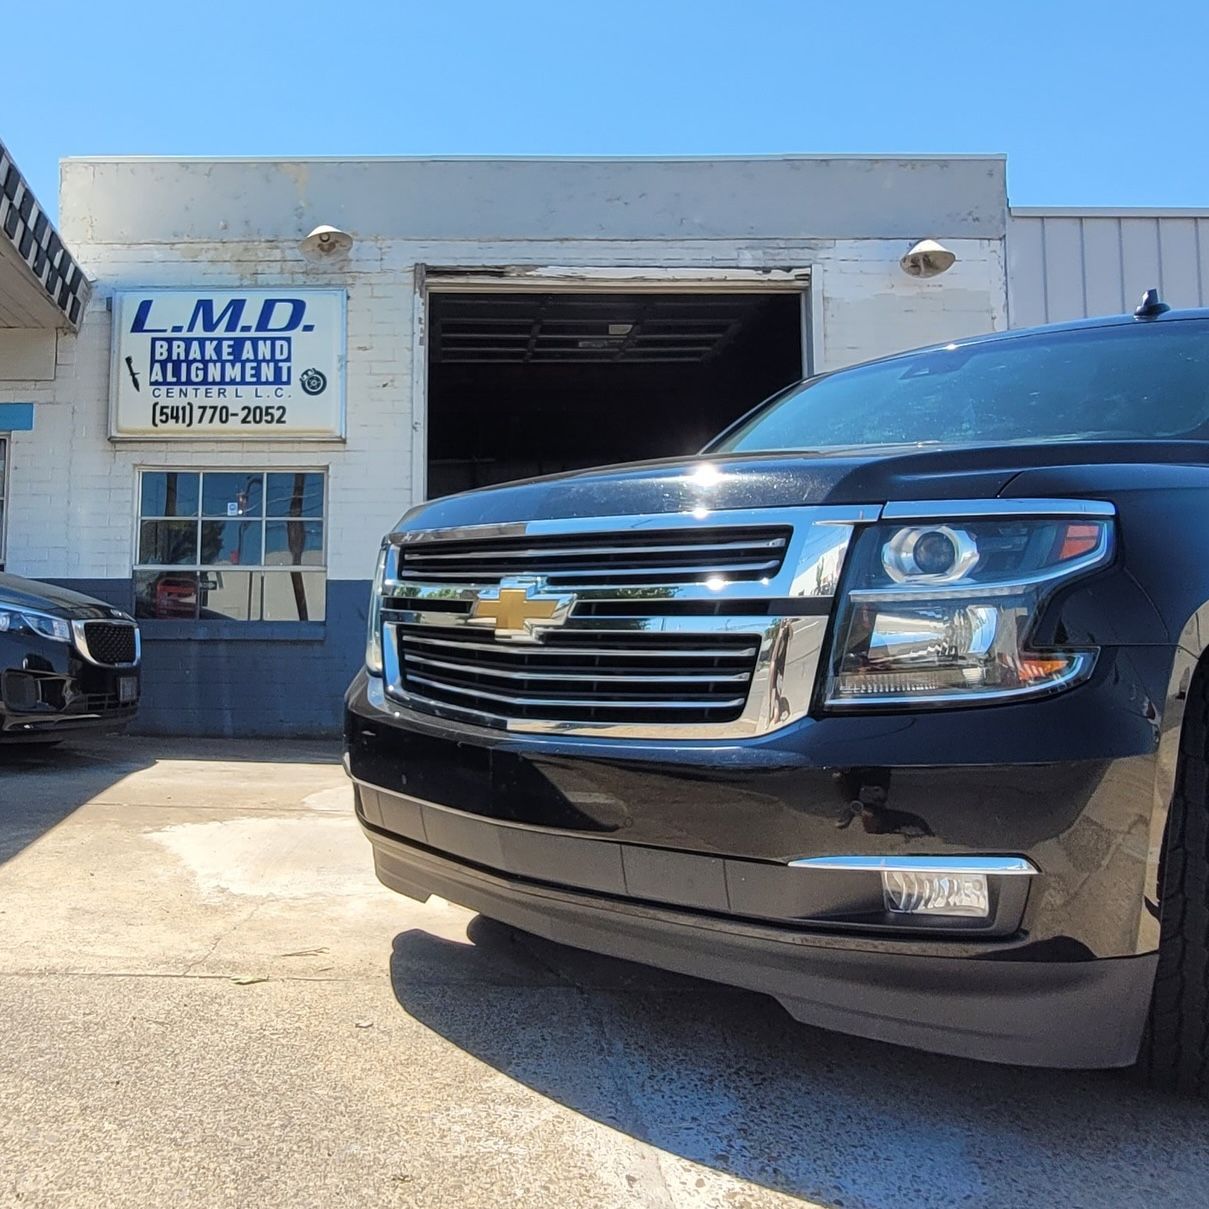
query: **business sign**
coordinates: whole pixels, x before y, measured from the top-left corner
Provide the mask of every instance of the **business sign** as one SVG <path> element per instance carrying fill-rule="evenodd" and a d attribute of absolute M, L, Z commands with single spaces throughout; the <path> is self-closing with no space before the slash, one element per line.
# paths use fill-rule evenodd
<path fill-rule="evenodd" d="M 341 290 L 187 290 L 171 289 L 119 292 L 113 300 L 114 329 L 111 380 L 111 439 L 338 439 L 344 436 L 344 386 L 346 351 L 345 293 Z"/>

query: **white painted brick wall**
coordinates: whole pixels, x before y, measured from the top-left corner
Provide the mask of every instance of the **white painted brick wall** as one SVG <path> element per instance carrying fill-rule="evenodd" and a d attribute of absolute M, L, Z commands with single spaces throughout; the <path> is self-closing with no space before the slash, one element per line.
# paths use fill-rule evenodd
<path fill-rule="evenodd" d="M 580 267 L 651 266 L 687 268 L 812 266 L 821 277 L 823 369 L 912 346 L 1006 327 L 1002 239 L 945 239 L 959 257 L 955 268 L 940 278 L 921 283 L 903 276 L 896 263 L 908 245 L 902 240 L 537 240 L 422 242 L 358 238 L 349 263 L 331 271 L 305 263 L 291 241 L 125 245 L 89 242 L 77 231 L 71 249 L 98 284 L 80 336 L 60 338 L 55 381 L 1 384 L 0 401 L 34 401 L 35 430 L 14 435 L 8 525 L 8 569 L 36 577 L 126 577 L 131 573 L 137 466 L 319 466 L 329 469 L 329 575 L 336 579 L 369 578 L 379 538 L 410 504 L 413 424 L 420 414 L 411 399 L 414 346 L 415 266 L 559 265 Z M 224 442 L 207 446 L 149 441 L 116 445 L 107 440 L 110 320 L 105 301 L 114 289 L 167 285 L 224 287 L 341 285 L 348 287 L 348 443 Z"/>

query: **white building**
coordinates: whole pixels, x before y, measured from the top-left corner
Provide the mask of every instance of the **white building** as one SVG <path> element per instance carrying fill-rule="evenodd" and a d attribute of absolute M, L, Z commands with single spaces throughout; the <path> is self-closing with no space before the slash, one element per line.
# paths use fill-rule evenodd
<path fill-rule="evenodd" d="M 341 690 L 361 660 L 367 587 L 380 537 L 409 505 L 430 495 L 567 467 L 689 451 L 768 394 L 799 376 L 899 349 L 1007 326 L 1010 320 L 1070 317 L 1073 299 L 1100 308 L 1096 285 L 1069 286 L 1073 260 L 1049 226 L 1083 219 L 1009 215 L 1002 157 L 778 157 L 721 159 L 67 160 L 62 167 L 62 238 L 87 274 L 77 315 L 5 302 L 39 288 L 30 261 L 0 257 L 0 358 L 0 440 L 10 463 L 1 494 L 7 570 L 72 585 L 140 613 L 145 639 L 144 729 L 196 733 L 322 733 L 338 726 Z M 1140 253 L 1108 269 L 1097 261 L 1083 224 L 1079 270 L 1090 283 L 1115 270 L 1123 283 L 1112 311 L 1160 279 Z M 939 238 L 958 258 L 948 273 L 924 281 L 903 274 L 899 259 L 919 237 Z M 1171 268 L 1173 302 L 1197 303 L 1186 270 Z M 326 242 L 299 243 L 323 223 L 338 230 Z M 1155 256 L 1162 258 L 1166 218 L 1156 218 Z M 1182 239 L 1202 221 L 1180 214 Z"/>

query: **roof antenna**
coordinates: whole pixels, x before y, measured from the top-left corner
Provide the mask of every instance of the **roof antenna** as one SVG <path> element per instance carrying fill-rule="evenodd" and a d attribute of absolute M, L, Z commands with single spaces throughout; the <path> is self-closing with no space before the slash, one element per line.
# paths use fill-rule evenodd
<path fill-rule="evenodd" d="M 1134 312 L 1135 317 L 1141 319 L 1148 319 L 1155 318 L 1171 309 L 1169 305 L 1161 301 L 1158 288 L 1149 288 L 1144 293 L 1140 303 Z"/>

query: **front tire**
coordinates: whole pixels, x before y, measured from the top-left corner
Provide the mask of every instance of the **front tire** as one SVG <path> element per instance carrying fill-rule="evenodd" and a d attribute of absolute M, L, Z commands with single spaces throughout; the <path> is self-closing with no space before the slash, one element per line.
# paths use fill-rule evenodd
<path fill-rule="evenodd" d="M 1209 677 L 1202 668 L 1193 678 L 1182 730 L 1175 789 L 1167 824 L 1167 838 L 1160 868 L 1160 908 L 1161 934 L 1158 966 L 1150 1014 L 1137 1068 L 1143 1079 L 1151 1085 L 1209 1098 Z"/>

